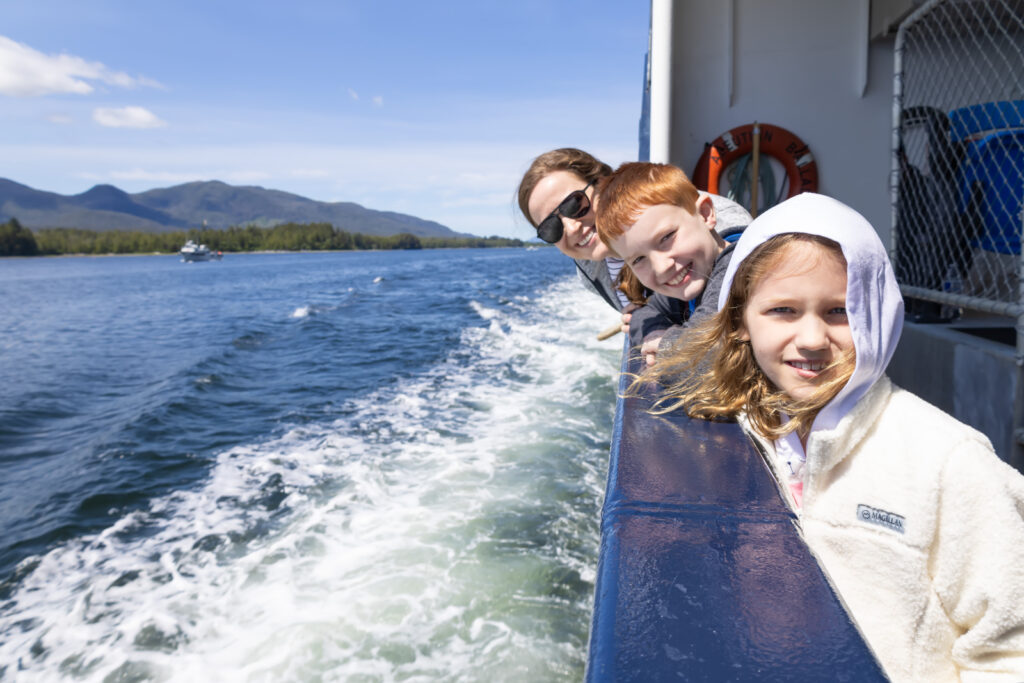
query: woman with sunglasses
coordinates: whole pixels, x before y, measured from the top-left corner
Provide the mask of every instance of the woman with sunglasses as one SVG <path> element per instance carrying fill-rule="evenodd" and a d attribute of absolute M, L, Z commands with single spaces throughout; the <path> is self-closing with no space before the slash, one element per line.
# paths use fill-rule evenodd
<path fill-rule="evenodd" d="M 523 214 L 536 229 L 541 239 L 556 246 L 562 253 L 573 259 L 585 284 L 614 308 L 621 311 L 630 304 L 627 295 L 616 288 L 615 282 L 621 267 L 621 260 L 615 258 L 597 236 L 592 205 L 596 183 L 602 178 L 611 174 L 612 168 L 580 149 L 563 148 L 548 152 L 537 157 L 524 175 L 518 189 L 518 203 Z"/>
<path fill-rule="evenodd" d="M 533 161 L 521 180 L 518 190 L 518 204 L 524 216 L 537 229 L 538 237 L 554 245 L 564 254 L 573 259 L 584 284 L 622 314 L 624 332 L 628 327 L 631 346 L 640 346 L 644 340 L 682 322 L 687 305 L 659 294 L 653 296 L 634 314 L 646 294 L 621 259 L 615 257 L 598 237 L 593 206 L 598 182 L 612 173 L 611 167 L 585 152 L 574 148 L 560 148 L 540 155 Z M 753 219 L 743 207 L 723 197 L 711 194 L 719 230 L 746 225 Z"/>

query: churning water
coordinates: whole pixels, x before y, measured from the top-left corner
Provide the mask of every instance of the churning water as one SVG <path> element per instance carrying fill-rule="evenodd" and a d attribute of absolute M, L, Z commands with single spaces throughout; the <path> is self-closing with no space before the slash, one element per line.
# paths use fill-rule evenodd
<path fill-rule="evenodd" d="M 574 281 L 570 262 L 551 248 L 360 253 L 227 255 L 221 263 L 184 264 L 171 257 L 33 259 L 0 261 L 0 358 L 0 552 L 0 678 L 18 681 L 520 681 L 577 680 L 583 676 L 620 341 L 596 342 L 594 333 L 614 320 L 614 313 Z"/>

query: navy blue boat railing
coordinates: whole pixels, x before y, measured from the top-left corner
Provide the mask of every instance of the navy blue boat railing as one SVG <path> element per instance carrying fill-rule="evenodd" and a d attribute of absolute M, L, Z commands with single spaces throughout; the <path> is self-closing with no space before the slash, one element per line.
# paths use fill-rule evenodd
<path fill-rule="evenodd" d="M 648 414 L 649 399 L 642 396 L 620 399 L 616 410 L 606 496 L 602 516 L 602 537 L 586 681 L 883 681 L 887 679 L 799 533 L 796 519 L 783 500 L 765 461 L 737 424 L 691 420 L 679 411 L 660 416 Z"/>

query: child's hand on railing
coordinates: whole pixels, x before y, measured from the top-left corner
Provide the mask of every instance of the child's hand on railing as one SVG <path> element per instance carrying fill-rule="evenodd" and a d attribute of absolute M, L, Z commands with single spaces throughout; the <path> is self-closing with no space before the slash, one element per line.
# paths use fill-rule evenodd
<path fill-rule="evenodd" d="M 624 308 L 621 317 L 621 329 L 623 334 L 629 335 L 629 327 L 633 311 L 634 311 L 641 307 L 637 304 L 631 303 Z"/>
<path fill-rule="evenodd" d="M 653 365 L 657 359 L 657 355 L 661 340 L 667 330 L 662 329 L 654 331 L 647 335 L 644 339 L 641 346 L 641 354 L 645 361 L 646 365 Z"/>

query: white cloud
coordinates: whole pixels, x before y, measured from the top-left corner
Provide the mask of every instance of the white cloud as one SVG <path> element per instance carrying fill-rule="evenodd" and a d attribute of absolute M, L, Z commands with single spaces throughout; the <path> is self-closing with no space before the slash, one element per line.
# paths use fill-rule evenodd
<path fill-rule="evenodd" d="M 136 168 L 123 171 L 112 171 L 107 175 L 91 173 L 80 173 L 80 177 L 92 180 L 101 180 L 136 181 L 168 183 L 181 183 L 202 180 L 203 176 L 193 173 L 171 172 L 158 172 L 148 171 L 141 168 Z"/>
<path fill-rule="evenodd" d="M 113 170 L 106 174 L 86 173 L 79 173 L 80 177 L 92 180 L 106 180 L 153 183 L 171 183 L 175 184 L 216 179 L 232 184 L 242 184 L 266 181 L 274 177 L 269 173 L 257 170 L 235 169 L 215 169 L 205 168 L 201 170 L 189 171 L 152 171 L 138 167 L 126 170 Z"/>
<path fill-rule="evenodd" d="M 152 79 L 133 77 L 125 73 L 114 71 L 99 62 L 89 62 L 79 57 L 65 54 L 49 55 L 0 35 L 0 94 L 18 97 L 38 96 L 57 93 L 88 94 L 94 90 L 93 81 L 124 88 L 133 88 L 139 86 L 164 87 Z"/>
<path fill-rule="evenodd" d="M 163 90 L 167 90 L 166 86 L 158 81 L 142 76 L 140 76 L 135 79 L 135 83 L 140 86 L 149 87 Z"/>
<path fill-rule="evenodd" d="M 325 178 L 331 174 L 328 170 L 320 168 L 320 169 L 297 168 L 289 171 L 288 173 L 291 177 L 312 179 L 317 178 Z"/>
<path fill-rule="evenodd" d="M 379 96 L 374 96 L 372 99 L 373 104 L 378 107 L 383 106 L 383 97 L 378 95 Z"/>
<path fill-rule="evenodd" d="M 129 106 L 121 108 L 98 108 L 93 111 L 93 120 L 103 126 L 119 128 L 153 128 L 162 127 L 167 124 L 147 109 L 135 106 Z"/>
<path fill-rule="evenodd" d="M 73 121 L 72 117 L 62 114 L 54 114 L 46 117 L 47 120 L 52 123 L 62 125 L 67 125 L 72 123 Z"/>
<path fill-rule="evenodd" d="M 348 88 L 348 93 L 353 100 L 358 100 L 359 96 L 357 92 L 350 88 Z"/>
<path fill-rule="evenodd" d="M 252 183 L 261 182 L 273 178 L 272 174 L 263 171 L 244 169 L 225 172 L 216 177 L 229 183 Z"/>
<path fill-rule="evenodd" d="M 444 208 L 459 208 L 473 206 L 498 207 L 503 207 L 509 205 L 510 201 L 511 193 L 507 191 L 502 191 L 485 194 L 465 196 L 454 199 L 442 201 L 439 205 Z"/>

